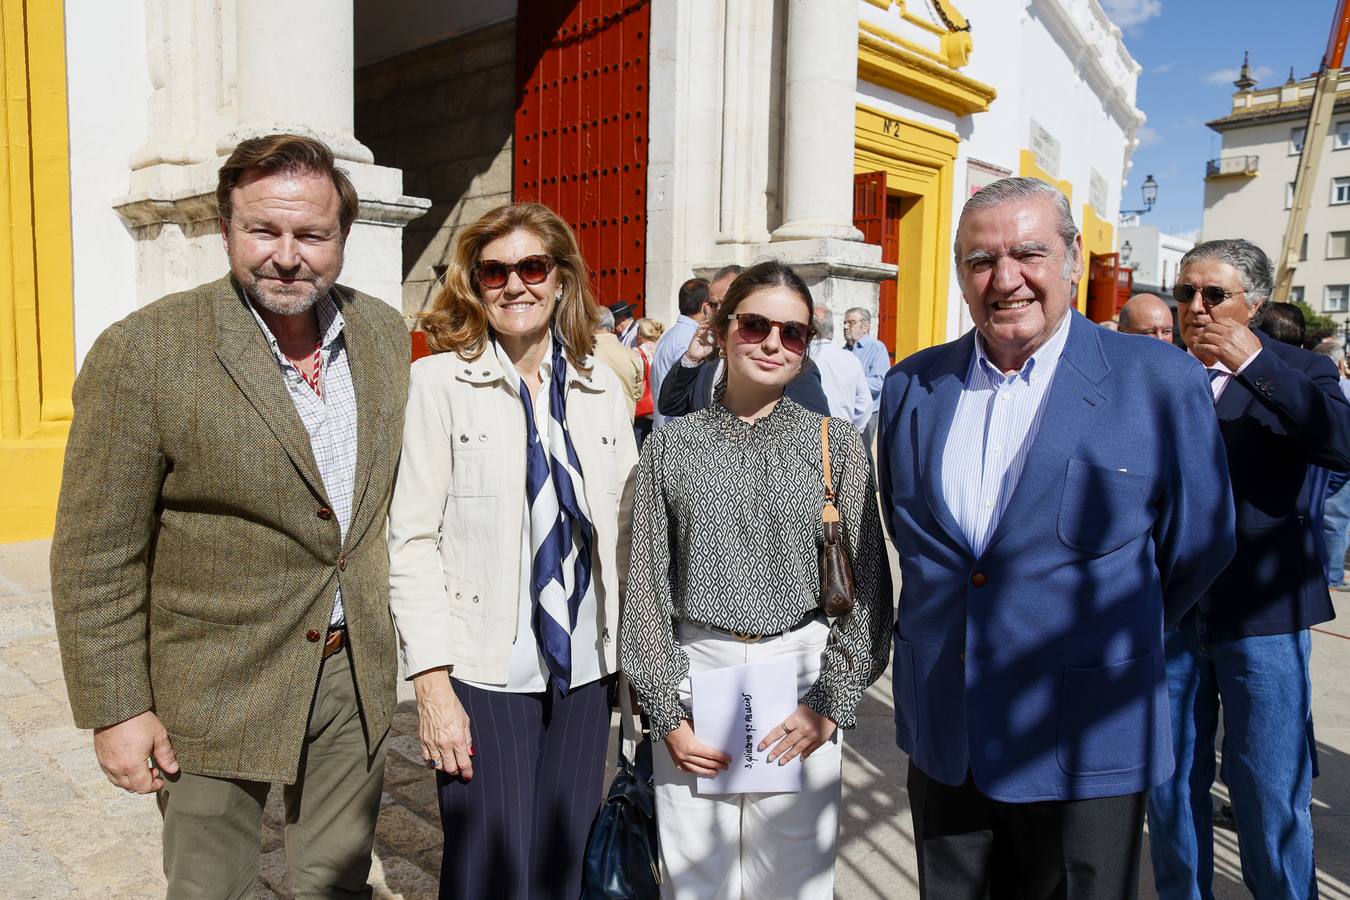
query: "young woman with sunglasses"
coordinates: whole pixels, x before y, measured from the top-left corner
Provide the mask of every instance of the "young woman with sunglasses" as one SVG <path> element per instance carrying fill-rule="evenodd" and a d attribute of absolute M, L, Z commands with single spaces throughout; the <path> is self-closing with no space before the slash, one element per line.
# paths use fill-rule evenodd
<path fill-rule="evenodd" d="M 841 728 L 854 727 L 857 702 L 889 662 L 893 601 L 874 488 L 859 434 L 847 421 L 829 419 L 831 473 L 855 587 L 855 608 L 831 621 L 819 611 L 818 553 L 822 542 L 824 490 L 820 417 L 783 395 L 803 364 L 812 334 L 812 299 L 805 283 L 787 266 L 773 261 L 751 266 L 732 283 L 710 326 L 726 365 L 714 403 L 654 432 L 643 447 L 634 510 L 631 559 L 621 634 L 621 659 L 665 752 L 654 753 L 664 898 L 831 898 L 841 785 Z M 798 707 L 766 732 L 762 745 L 776 762 L 804 759 L 805 781 L 802 793 L 708 795 L 699 792 L 696 779 L 725 769 L 731 758 L 702 739 L 691 717 L 689 674 L 784 655 L 796 660 Z"/>
<path fill-rule="evenodd" d="M 436 773 L 445 841 L 440 896 L 470 900 L 578 897 L 587 832 L 602 793 L 616 655 L 620 587 L 627 558 L 616 553 L 620 535 L 629 532 L 626 498 L 638 457 L 626 398 L 615 374 L 591 356 L 597 309 L 573 232 L 557 215 L 540 204 L 494 208 L 459 234 L 444 286 L 421 325 L 435 354 L 413 364 L 400 467 L 389 517 L 391 611 L 416 695 L 422 757 Z"/>

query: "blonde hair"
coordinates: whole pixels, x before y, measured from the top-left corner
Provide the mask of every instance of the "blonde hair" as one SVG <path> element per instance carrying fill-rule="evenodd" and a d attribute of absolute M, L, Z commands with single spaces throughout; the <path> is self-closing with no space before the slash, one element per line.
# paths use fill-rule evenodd
<path fill-rule="evenodd" d="M 639 341 L 655 342 L 662 336 L 665 330 L 665 324 L 657 320 L 652 318 L 644 317 L 637 322 Z"/>
<path fill-rule="evenodd" d="M 536 202 L 503 205 L 489 211 L 459 233 L 442 286 L 430 309 L 419 316 L 419 327 L 426 335 L 428 348 L 435 352 L 455 352 L 474 360 L 486 349 L 491 332 L 475 272 L 484 245 L 520 230 L 538 237 L 546 253 L 554 259 L 562 294 L 554 310 L 552 325 L 570 364 L 579 371 L 588 372 L 582 363 L 593 352 L 597 305 L 590 287 L 587 267 L 571 227 L 549 208 Z"/>

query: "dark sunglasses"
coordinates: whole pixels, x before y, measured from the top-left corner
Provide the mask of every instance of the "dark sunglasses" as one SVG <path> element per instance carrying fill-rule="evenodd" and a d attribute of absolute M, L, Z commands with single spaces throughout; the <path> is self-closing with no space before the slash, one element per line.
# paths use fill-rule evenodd
<path fill-rule="evenodd" d="M 479 260 L 475 267 L 475 274 L 480 284 L 484 287 L 493 289 L 502 287 L 507 283 L 510 273 L 514 271 L 523 283 L 530 285 L 536 285 L 544 282 L 555 265 L 555 261 L 549 256 L 540 254 L 523 257 L 512 265 L 496 260 Z"/>
<path fill-rule="evenodd" d="M 1198 292 L 1202 296 L 1202 301 L 1206 307 L 1213 307 L 1219 305 L 1235 295 L 1245 293 L 1245 289 L 1234 291 L 1228 291 L 1216 285 L 1208 285 L 1200 288 L 1188 283 L 1179 283 L 1174 285 L 1173 294 L 1178 303 L 1189 304 Z"/>
<path fill-rule="evenodd" d="M 795 321 L 785 321 L 772 320 L 762 315 L 750 313 L 741 313 L 730 316 L 737 321 L 738 333 L 742 339 L 749 343 L 758 344 L 766 340 L 774 326 L 779 329 L 781 345 L 787 350 L 796 354 L 805 354 L 810 340 L 810 327 L 806 323 Z"/>

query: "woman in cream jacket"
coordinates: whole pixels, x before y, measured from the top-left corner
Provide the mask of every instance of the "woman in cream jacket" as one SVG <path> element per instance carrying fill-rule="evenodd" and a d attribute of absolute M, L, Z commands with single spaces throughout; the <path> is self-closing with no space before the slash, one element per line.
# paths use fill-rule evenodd
<path fill-rule="evenodd" d="M 591 356 L 596 306 L 574 235 L 558 215 L 536 203 L 495 208 L 460 234 L 444 286 L 422 326 L 435 353 L 412 366 L 401 463 L 390 512 L 391 606 L 406 671 L 415 683 L 422 753 L 436 774 L 444 833 L 441 897 L 575 898 L 579 894 L 582 856 L 590 822 L 601 798 L 618 634 L 619 597 L 627 561 L 628 508 L 637 456 L 626 400 L 616 376 Z"/>

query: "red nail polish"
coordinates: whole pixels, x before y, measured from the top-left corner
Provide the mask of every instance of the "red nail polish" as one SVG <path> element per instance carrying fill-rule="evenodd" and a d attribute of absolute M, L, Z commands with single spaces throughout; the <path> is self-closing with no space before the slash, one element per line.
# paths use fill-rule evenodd
<path fill-rule="evenodd" d="M 468 753 L 471 758 L 476 754 L 472 745 L 470 745 Z"/>

